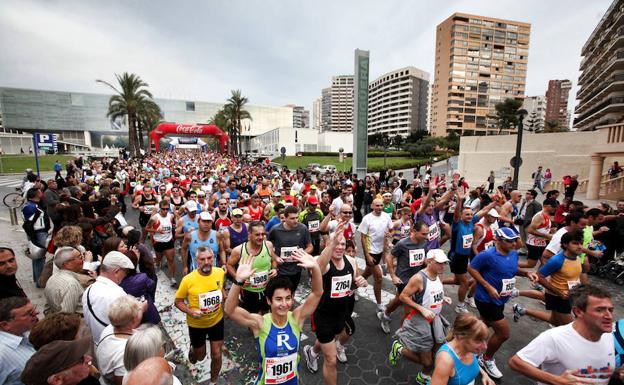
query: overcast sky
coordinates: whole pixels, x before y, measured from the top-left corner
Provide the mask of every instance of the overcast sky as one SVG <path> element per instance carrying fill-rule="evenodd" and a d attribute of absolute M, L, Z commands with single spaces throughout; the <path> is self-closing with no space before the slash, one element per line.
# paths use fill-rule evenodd
<path fill-rule="evenodd" d="M 532 23 L 527 80 L 527 96 L 544 95 L 549 79 L 570 79 L 574 85 L 570 99 L 574 106 L 581 48 L 611 3 L 611 0 L 436 1 L 344 0 L 269 0 L 131 1 L 0 0 L 0 86 L 105 93 L 108 89 L 95 83 L 95 79 L 114 81 L 114 73 L 134 72 L 147 82 L 156 97 L 220 102 L 229 97 L 230 89 L 241 89 L 251 104 L 266 105 L 302 104 L 309 108 L 334 75 L 353 73 L 354 48 L 370 50 L 370 81 L 384 73 L 406 66 L 414 66 L 433 74 L 436 25 L 456 11 Z"/>

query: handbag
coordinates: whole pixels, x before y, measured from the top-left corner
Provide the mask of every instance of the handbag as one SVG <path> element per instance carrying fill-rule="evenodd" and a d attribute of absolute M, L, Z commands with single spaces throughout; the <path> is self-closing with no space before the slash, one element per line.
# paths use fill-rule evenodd
<path fill-rule="evenodd" d="M 28 243 L 28 248 L 29 252 L 27 255 L 27 257 L 33 260 L 37 260 L 41 259 L 45 257 L 47 251 L 46 248 L 39 247 L 39 246 L 30 241 Z"/>

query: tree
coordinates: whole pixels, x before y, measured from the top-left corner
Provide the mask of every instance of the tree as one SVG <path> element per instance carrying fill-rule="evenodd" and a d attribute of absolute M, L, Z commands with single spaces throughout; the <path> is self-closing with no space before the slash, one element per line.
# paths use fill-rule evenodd
<path fill-rule="evenodd" d="M 116 94 L 109 99 L 109 106 L 107 116 L 112 120 L 121 117 L 126 118 L 128 123 L 129 149 L 132 156 L 136 157 L 140 155 L 139 144 L 137 138 L 137 128 L 138 116 L 137 111 L 142 108 L 140 105 L 146 100 L 152 100 L 152 94 L 146 89 L 149 85 L 136 75 L 125 72 L 121 75 L 115 74 L 119 88 L 105 81 L 97 79 L 96 82 L 101 83 L 111 88 Z"/>
<path fill-rule="evenodd" d="M 547 121 L 545 122 L 545 126 L 543 132 L 546 133 L 566 132 L 570 130 L 566 127 L 564 127 L 560 126 L 559 122 L 555 120 L 551 120 L 553 121 Z"/>
<path fill-rule="evenodd" d="M 230 106 L 226 105 L 218 111 L 215 115 L 209 119 L 208 124 L 215 125 L 225 132 L 230 136 L 230 145 L 229 151 L 233 151 L 232 149 L 237 147 L 233 145 L 236 143 L 236 137 L 233 131 L 233 125 L 231 119 L 231 115 Z"/>
<path fill-rule="evenodd" d="M 231 142 L 234 138 L 233 146 L 238 155 L 242 153 L 242 142 L 241 144 L 242 126 L 241 121 L 245 119 L 252 119 L 251 115 L 244 108 L 248 101 L 247 97 L 242 96 L 241 90 L 231 90 L 232 95 L 227 101 L 225 111 L 229 113 L 229 117 L 232 124 L 232 130 L 233 137 L 231 137 Z"/>
<path fill-rule="evenodd" d="M 406 143 L 416 143 L 420 141 L 422 139 L 431 135 L 425 130 L 418 130 L 416 131 L 411 133 L 406 139 Z"/>
<path fill-rule="evenodd" d="M 405 139 L 403 136 L 399 135 L 395 135 L 395 136 L 391 138 L 391 145 L 394 147 L 399 148 L 405 143 Z"/>
<path fill-rule="evenodd" d="M 512 98 L 508 98 L 501 102 L 497 103 L 495 106 L 496 114 L 491 117 L 495 119 L 497 123 L 498 129 L 498 134 L 500 134 L 503 129 L 507 129 L 516 128 L 518 124 L 518 111 L 521 107 L 524 101 L 518 100 Z"/>
<path fill-rule="evenodd" d="M 148 145 L 149 148 L 145 148 L 144 139 L 144 135 L 146 136 L 160 123 L 163 116 L 160 108 L 152 99 L 145 99 L 137 106 L 137 133 L 140 147 L 146 149 L 146 152 L 150 152 L 151 146 Z"/>

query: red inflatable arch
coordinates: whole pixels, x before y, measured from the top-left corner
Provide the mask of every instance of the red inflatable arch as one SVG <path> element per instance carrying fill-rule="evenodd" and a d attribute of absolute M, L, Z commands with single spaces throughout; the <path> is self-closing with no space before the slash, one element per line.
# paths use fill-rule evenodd
<path fill-rule="evenodd" d="M 159 143 L 160 139 L 169 134 L 184 135 L 210 135 L 215 137 L 220 141 L 220 151 L 224 153 L 226 144 L 229 140 L 229 136 L 218 127 L 215 125 L 197 124 L 160 123 L 155 129 L 151 131 L 149 135 L 152 142 L 155 146 L 155 150 L 159 151 Z"/>

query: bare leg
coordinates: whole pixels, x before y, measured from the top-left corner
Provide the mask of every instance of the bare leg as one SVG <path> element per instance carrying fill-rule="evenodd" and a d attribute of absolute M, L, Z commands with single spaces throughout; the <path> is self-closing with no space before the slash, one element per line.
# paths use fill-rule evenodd
<path fill-rule="evenodd" d="M 175 263 L 174 259 L 175 255 L 175 249 L 169 249 L 164 252 L 164 254 L 167 260 L 167 266 L 170 278 L 174 278 L 176 277 L 175 273 L 176 273 Z"/>
<path fill-rule="evenodd" d="M 337 385 L 337 358 L 336 356 L 337 354 L 335 341 L 333 341 L 324 344 L 320 344 L 320 348 L 323 353 L 324 358 L 323 365 L 323 371 L 324 383 L 327 385 Z M 315 344 L 315 348 L 318 342 L 318 340 Z"/>
<path fill-rule="evenodd" d="M 510 330 L 509 325 L 506 319 L 502 319 L 488 324 L 493 328 L 494 332 L 488 341 L 487 348 L 485 354 L 486 359 L 491 359 L 505 341 L 509 339 L 510 335 Z"/>
<path fill-rule="evenodd" d="M 521 296 L 538 300 L 543 301 L 544 301 L 545 297 L 544 293 L 537 290 L 520 290 L 519 292 L 519 296 Z"/>
<path fill-rule="evenodd" d="M 222 366 L 222 351 L 223 341 L 210 341 L 211 355 L 211 382 L 216 383 L 218 379 Z"/>

